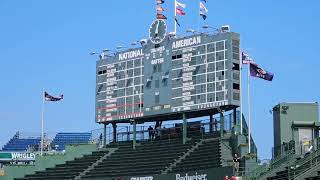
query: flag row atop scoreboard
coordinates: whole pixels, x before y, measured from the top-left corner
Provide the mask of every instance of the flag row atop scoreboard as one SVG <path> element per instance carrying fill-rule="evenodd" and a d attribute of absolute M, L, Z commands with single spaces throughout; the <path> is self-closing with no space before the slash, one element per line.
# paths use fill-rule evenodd
<path fill-rule="evenodd" d="M 190 113 L 200 111 L 204 111 L 223 106 L 234 106 L 236 107 L 240 105 L 240 65 L 239 35 L 235 33 L 221 33 L 216 35 L 200 34 L 177 39 L 166 37 L 164 41 L 156 45 L 149 41 L 142 48 L 132 49 L 118 53 L 114 56 L 101 59 L 97 62 L 96 107 L 96 121 L 101 122 L 143 118 L 151 116 L 161 116 L 165 114 L 168 118 L 172 115 L 182 112 L 186 112 Z"/>

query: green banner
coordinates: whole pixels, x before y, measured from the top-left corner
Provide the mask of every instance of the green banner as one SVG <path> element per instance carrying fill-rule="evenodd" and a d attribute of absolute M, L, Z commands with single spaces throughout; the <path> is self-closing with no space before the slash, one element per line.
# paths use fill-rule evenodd
<path fill-rule="evenodd" d="M 33 153 L 17 152 L 0 152 L 0 162 L 17 161 L 35 161 L 35 154 Z"/>

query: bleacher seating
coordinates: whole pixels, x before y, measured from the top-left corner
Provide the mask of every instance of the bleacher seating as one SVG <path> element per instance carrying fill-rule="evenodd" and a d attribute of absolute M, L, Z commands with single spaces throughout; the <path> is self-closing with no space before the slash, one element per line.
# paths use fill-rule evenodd
<path fill-rule="evenodd" d="M 40 138 L 40 137 L 21 138 L 19 136 L 19 133 L 17 133 L 14 137 L 10 139 L 8 143 L 3 146 L 2 151 L 27 151 L 29 147 L 33 147 L 35 148 L 39 147 L 41 139 Z"/>
<path fill-rule="evenodd" d="M 213 141 L 205 142 L 204 144 L 200 145 L 198 149 L 197 149 L 193 152 L 185 159 L 175 167 L 171 170 L 174 172 L 184 172 L 202 169 L 205 169 L 217 167 L 221 167 L 221 159 L 220 146 L 220 142 L 219 140 L 215 140 Z"/>
<path fill-rule="evenodd" d="M 84 178 L 109 177 L 119 177 L 139 175 L 149 175 L 160 174 L 163 169 L 167 166 L 174 162 L 174 160 L 178 158 L 189 148 L 196 143 L 193 139 L 184 145 L 181 140 L 176 139 L 171 141 L 165 140 L 159 140 L 151 142 L 143 142 L 138 146 L 136 150 L 132 149 L 132 143 L 126 143 L 120 146 L 120 148 L 109 158 L 105 160 L 84 176 Z"/>
<path fill-rule="evenodd" d="M 54 148 L 57 147 L 57 149 L 55 150 L 61 151 L 65 149 L 65 145 L 70 144 L 86 144 L 90 141 L 91 137 L 91 133 L 58 133 L 53 140 L 51 144 L 53 149 Z"/>
<path fill-rule="evenodd" d="M 57 165 L 53 168 L 48 168 L 44 171 L 37 172 L 24 178 L 19 178 L 20 180 L 43 179 L 73 179 L 81 173 L 81 179 L 100 179 L 108 177 L 111 178 L 121 178 L 129 176 L 152 175 L 156 175 L 165 172 L 169 173 L 176 172 L 182 172 L 212 168 L 221 167 L 221 158 L 220 141 L 217 137 L 218 133 L 213 133 L 206 136 L 209 140 L 206 140 L 191 153 L 186 158 L 170 171 L 170 167 L 175 161 L 181 157 L 195 145 L 201 141 L 201 137 L 197 135 L 191 138 L 184 145 L 181 138 L 173 139 L 160 139 L 138 142 L 135 151 L 132 147 L 132 141 L 113 143 L 109 144 L 106 148 L 118 148 L 111 155 L 103 159 L 100 158 L 107 153 L 105 152 L 107 151 L 95 152 L 91 155 L 84 156 L 83 158 L 78 158 L 72 161 L 67 161 L 65 164 Z M 88 169 L 88 167 L 99 160 L 102 161 Z"/>
<path fill-rule="evenodd" d="M 305 179 L 307 180 L 319 180 L 320 178 L 320 171 L 317 171 L 317 175 L 316 176 L 312 176 Z"/>
<path fill-rule="evenodd" d="M 47 168 L 46 170 L 42 171 L 37 171 L 35 174 L 27 175 L 23 178 L 17 178 L 14 180 L 22 180 L 43 179 L 72 179 L 80 173 L 82 172 L 108 152 L 106 151 L 97 151 L 89 155 L 85 155 L 81 158 L 76 158 L 76 159 L 72 161 L 68 161 L 64 164 L 56 165 L 55 167 L 51 168 Z"/>
<path fill-rule="evenodd" d="M 277 172 L 276 171 L 276 175 L 271 177 L 268 177 L 267 180 L 287 180 L 289 179 L 288 168 L 285 168 L 287 169 Z"/>

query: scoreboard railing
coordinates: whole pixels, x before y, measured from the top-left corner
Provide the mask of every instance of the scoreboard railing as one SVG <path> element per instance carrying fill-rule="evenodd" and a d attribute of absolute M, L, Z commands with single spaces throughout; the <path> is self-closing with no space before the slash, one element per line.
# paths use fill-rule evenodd
<path fill-rule="evenodd" d="M 210 118 L 206 117 L 205 119 L 200 119 L 198 118 L 189 120 L 187 127 L 188 127 L 187 131 L 190 136 L 199 135 L 205 138 L 206 134 L 215 132 L 220 133 L 222 127 L 224 132 L 231 131 L 239 131 L 240 123 L 240 113 L 238 110 L 236 113 L 236 118 L 235 120 L 233 112 L 225 115 L 221 118 L 222 117 L 213 117 L 212 122 L 210 122 Z M 172 139 L 180 136 L 182 132 L 182 123 L 178 121 L 175 123 L 164 123 L 161 127 L 157 128 L 157 133 L 161 135 L 165 134 L 165 136 L 159 136 L 156 138 L 165 139 Z M 133 125 L 128 125 L 126 126 L 118 126 L 117 131 L 117 137 L 116 142 L 120 143 L 134 140 L 133 139 Z M 144 124 L 146 125 L 137 125 L 136 130 L 136 141 L 145 141 L 150 140 L 148 127 L 149 129 L 150 125 L 154 130 L 155 128 L 154 124 L 149 123 Z M 99 142 L 99 140 L 101 144 L 102 139 L 98 140 L 100 139 L 103 133 L 103 129 L 98 129 L 91 131 L 92 135 L 92 142 Z M 113 135 L 113 128 L 109 125 L 106 130 L 107 131 L 106 138 L 106 143 L 108 144 L 114 142 Z M 247 131 L 247 125 L 243 117 L 243 123 L 244 135 Z M 256 148 L 254 143 L 252 140 L 253 148 Z M 223 121 L 223 126 L 220 125 Z M 201 131 L 198 130 L 201 129 Z"/>

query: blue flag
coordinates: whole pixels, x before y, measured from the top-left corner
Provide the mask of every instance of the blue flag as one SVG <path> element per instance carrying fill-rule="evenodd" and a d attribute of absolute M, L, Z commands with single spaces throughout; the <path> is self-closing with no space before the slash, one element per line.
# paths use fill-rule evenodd
<path fill-rule="evenodd" d="M 274 74 L 266 71 L 263 69 L 257 66 L 259 65 L 250 63 L 250 74 L 251 76 L 260 78 L 265 80 L 272 81 L 273 79 Z"/>

